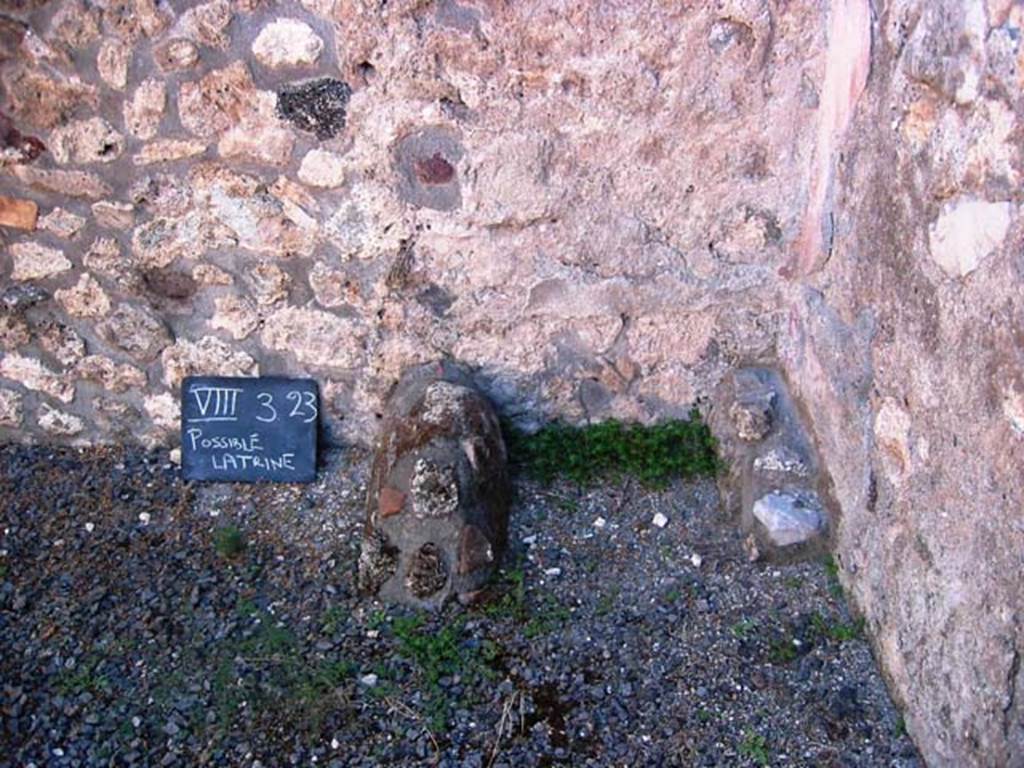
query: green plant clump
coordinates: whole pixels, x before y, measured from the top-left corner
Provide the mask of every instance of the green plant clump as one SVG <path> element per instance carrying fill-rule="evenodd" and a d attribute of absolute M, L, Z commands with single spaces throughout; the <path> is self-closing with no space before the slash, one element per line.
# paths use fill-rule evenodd
<path fill-rule="evenodd" d="M 239 557 L 245 549 L 246 545 L 244 537 L 241 531 L 233 525 L 229 525 L 217 529 L 214 533 L 214 544 L 216 552 L 223 558 L 227 559 Z"/>
<path fill-rule="evenodd" d="M 533 434 L 527 434 L 506 423 L 503 430 L 511 461 L 546 484 L 561 476 L 583 485 L 607 478 L 616 479 L 624 475 L 636 477 L 646 486 L 656 488 L 664 487 L 673 479 L 715 474 L 720 468 L 715 439 L 694 408 L 686 420 L 674 420 L 648 426 L 610 421 L 578 427 L 553 422 Z"/>

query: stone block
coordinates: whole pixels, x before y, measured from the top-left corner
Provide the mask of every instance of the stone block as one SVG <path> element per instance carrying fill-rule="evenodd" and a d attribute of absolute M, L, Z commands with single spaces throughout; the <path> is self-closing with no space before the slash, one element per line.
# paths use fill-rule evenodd
<path fill-rule="evenodd" d="M 378 594 L 383 599 L 431 609 L 440 608 L 450 596 L 470 602 L 494 572 L 506 543 L 510 491 L 505 448 L 495 411 L 462 368 L 448 362 L 415 366 L 404 374 L 390 397 L 375 457 L 367 503 L 367 530 L 359 563 L 359 584 L 364 591 Z"/>

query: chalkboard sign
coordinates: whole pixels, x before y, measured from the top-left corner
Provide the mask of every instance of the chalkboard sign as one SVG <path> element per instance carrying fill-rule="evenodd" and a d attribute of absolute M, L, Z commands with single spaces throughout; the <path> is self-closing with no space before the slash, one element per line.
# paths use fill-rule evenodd
<path fill-rule="evenodd" d="M 314 380 L 277 377 L 252 378 L 192 376 L 184 378 L 181 391 L 182 469 L 187 480 L 259 482 L 264 481 L 291 482 L 309 482 L 315 479 L 319 405 L 317 384 Z"/>

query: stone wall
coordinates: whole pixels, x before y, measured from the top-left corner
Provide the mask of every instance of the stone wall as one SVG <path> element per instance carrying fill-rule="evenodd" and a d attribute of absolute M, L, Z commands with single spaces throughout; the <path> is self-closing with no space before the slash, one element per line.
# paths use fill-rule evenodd
<path fill-rule="evenodd" d="M 0 438 L 174 441 L 179 379 L 192 372 L 309 374 L 320 380 L 333 437 L 358 443 L 372 439 L 383 400 L 402 368 L 446 355 L 477 368 L 482 384 L 509 414 L 534 422 L 549 416 L 647 419 L 683 413 L 736 361 L 772 358 L 780 313 L 775 274 L 800 215 L 822 71 L 822 12 L 815 1 L 773 5 L 742 0 L 705 7 L 531 3 L 460 5 L 453 2 L 171 2 L 19 2 L 3 22 L 2 79 L 10 136 L 0 194 L 39 205 L 35 230 L 4 229 Z"/>
<path fill-rule="evenodd" d="M 680 414 L 709 397 L 727 371 L 749 363 L 777 366 L 805 411 L 832 486 L 834 543 L 845 583 L 868 620 L 894 694 L 908 706 L 907 726 L 932 765 L 1021 765 L 1020 590 L 1024 448 L 1024 320 L 1020 215 L 1023 8 L 1009 0 L 718 0 L 706 3 L 646 2 L 260 1 L 10 0 L 0 4 L 0 196 L 0 439 L 174 444 L 177 428 L 177 385 L 187 373 L 308 374 L 320 381 L 331 438 L 364 444 L 375 436 L 383 401 L 404 367 L 446 355 L 469 365 L 505 413 L 530 424 L 550 417 L 652 419 Z"/>

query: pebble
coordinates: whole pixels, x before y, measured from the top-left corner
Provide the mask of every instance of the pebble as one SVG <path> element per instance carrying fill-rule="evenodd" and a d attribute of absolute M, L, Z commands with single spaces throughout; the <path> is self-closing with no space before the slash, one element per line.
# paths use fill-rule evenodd
<path fill-rule="evenodd" d="M 94 531 L 95 527 L 94 523 L 90 522 L 86 522 L 84 525 L 86 532 L 91 533 Z"/>
<path fill-rule="evenodd" d="M 667 517 L 661 512 L 655 514 L 652 522 L 656 527 L 661 528 L 666 527 L 669 521 Z"/>
<path fill-rule="evenodd" d="M 138 518 L 144 525 L 148 525 L 151 519 L 151 514 L 148 512 L 140 512 Z"/>
<path fill-rule="evenodd" d="M 378 681 L 378 676 L 372 672 L 361 677 L 359 680 L 362 685 L 369 687 L 373 687 L 377 685 Z"/>
<path fill-rule="evenodd" d="M 690 560 L 691 563 L 694 567 L 699 568 L 701 567 L 703 560 L 700 554 L 695 553 L 691 555 Z"/>
<path fill-rule="evenodd" d="M 598 517 L 593 521 L 593 525 L 595 528 L 602 529 L 606 526 L 607 522 L 604 517 Z"/>

